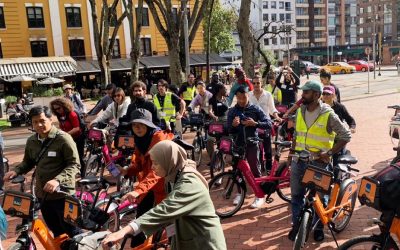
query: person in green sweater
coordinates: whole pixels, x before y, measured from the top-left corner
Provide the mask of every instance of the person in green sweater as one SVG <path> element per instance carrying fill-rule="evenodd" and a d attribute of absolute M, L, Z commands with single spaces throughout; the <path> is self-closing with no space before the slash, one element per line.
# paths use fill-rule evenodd
<path fill-rule="evenodd" d="M 186 151 L 172 141 L 161 141 L 154 146 L 149 152 L 153 165 L 152 167 L 158 176 L 164 177 L 166 182 L 172 184 L 172 190 L 164 200 L 146 213 L 133 221 L 127 226 L 116 232 L 108 235 L 102 242 L 103 248 L 108 249 L 110 245 L 114 244 L 123 239 L 125 235 L 130 234 L 136 235 L 142 231 L 147 236 L 152 235 L 162 227 L 166 227 L 167 235 L 172 238 L 171 249 L 186 250 L 186 249 L 193 250 L 201 249 L 214 250 L 223 250 L 227 249 L 225 239 L 220 221 L 216 213 L 211 199 L 209 195 L 208 185 L 205 179 L 196 169 L 196 162 L 187 159 Z"/>

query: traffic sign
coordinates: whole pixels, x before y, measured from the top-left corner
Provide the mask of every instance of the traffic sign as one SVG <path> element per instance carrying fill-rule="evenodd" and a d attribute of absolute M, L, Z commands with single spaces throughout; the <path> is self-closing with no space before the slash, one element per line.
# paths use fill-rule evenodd
<path fill-rule="evenodd" d="M 366 55 L 370 55 L 372 51 L 373 50 L 369 47 L 366 47 L 364 51 Z"/>

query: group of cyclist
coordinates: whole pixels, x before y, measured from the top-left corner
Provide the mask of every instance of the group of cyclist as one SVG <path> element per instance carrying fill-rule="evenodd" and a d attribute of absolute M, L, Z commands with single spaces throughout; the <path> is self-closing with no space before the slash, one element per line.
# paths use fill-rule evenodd
<path fill-rule="evenodd" d="M 184 150 L 172 142 L 173 132 L 182 126 L 180 122 L 187 112 L 192 112 L 197 109 L 209 119 L 225 123 L 227 132 L 238 135 L 238 139 L 245 142 L 246 137 L 257 136 L 259 128 L 265 131 L 263 136 L 266 162 L 265 169 L 270 169 L 272 161 L 271 138 L 272 119 L 281 123 L 282 112 L 277 110 L 276 105 L 289 106 L 296 103 L 288 112 L 296 112 L 295 121 L 295 137 L 292 150 L 306 149 L 319 156 L 318 164 L 327 164 L 333 156 L 343 151 L 351 136 L 350 130 L 344 125 L 343 120 L 355 131 L 355 122 L 339 99 L 340 95 L 337 87 L 330 82 L 330 72 L 320 72 L 321 83 L 312 79 L 299 89 L 299 78 L 289 67 L 283 67 L 278 77 L 268 73 L 266 86 L 258 73 L 251 82 L 242 69 L 235 69 L 236 80 L 228 96 L 226 86 L 219 81 L 218 74 L 213 74 L 209 86 L 201 81 L 196 82 L 193 74 L 188 74 L 188 81 L 182 85 L 177 94 L 168 91 L 168 82 L 161 80 L 157 83 L 158 93 L 153 96 L 153 101 L 146 99 L 146 85 L 139 81 L 133 83 L 127 93 L 113 84 L 107 86 L 105 95 L 87 115 L 97 115 L 101 110 L 105 111 L 86 126 L 91 128 L 103 123 L 117 127 L 117 133 L 128 133 L 134 136 L 135 144 L 135 151 L 129 168 L 118 168 L 123 175 L 136 176 L 139 183 L 132 192 L 125 195 L 122 199 L 139 202 L 137 219 L 127 227 L 107 237 L 103 242 L 105 247 L 119 240 L 127 233 L 135 234 L 134 246 L 143 242 L 144 236 L 153 233 L 157 225 L 163 225 L 168 221 L 175 223 L 176 243 L 184 250 L 184 240 L 191 241 L 200 231 L 204 237 L 191 247 L 195 249 L 201 249 L 207 241 L 211 249 L 222 249 L 226 248 L 221 226 L 216 216 L 207 189 L 207 184 L 203 177 L 198 173 L 194 162 L 188 160 Z M 28 139 L 22 163 L 13 170 L 5 174 L 4 180 L 7 181 L 19 174 L 25 174 L 35 167 L 36 194 L 39 199 L 43 199 L 47 191 L 49 201 L 41 210 L 46 223 L 55 236 L 65 233 L 72 237 L 82 231 L 63 222 L 64 198 L 55 192 L 60 183 L 75 189 L 75 176 L 79 172 L 82 179 L 85 175 L 85 164 L 83 160 L 85 127 L 81 123 L 86 110 L 78 95 L 73 93 L 72 85 L 64 85 L 65 97 L 54 99 L 50 104 L 50 108 L 41 106 L 33 107 L 29 113 L 35 133 Z M 293 240 L 297 229 L 298 217 L 304 202 L 305 191 L 300 182 L 305 168 L 293 155 L 291 168 L 292 218 L 293 223 L 289 238 Z M 259 178 L 262 174 L 261 158 L 258 145 L 249 145 L 246 154 L 253 175 Z M 207 142 L 207 151 L 211 157 L 215 146 L 215 139 L 211 137 Z M 321 227 L 317 227 L 314 233 L 315 240 L 320 241 L 325 238 Z M 255 198 L 251 208 L 260 208 L 266 200 Z M 51 120 L 52 114 L 58 118 L 60 130 L 53 126 Z M 169 194 L 166 189 L 168 181 L 175 184 Z M 297 100 L 298 89 L 303 90 L 301 99 Z M 235 96 L 237 103 L 230 108 Z M 190 220 L 185 215 L 194 215 Z M 284 80 L 280 82 L 283 74 Z"/>

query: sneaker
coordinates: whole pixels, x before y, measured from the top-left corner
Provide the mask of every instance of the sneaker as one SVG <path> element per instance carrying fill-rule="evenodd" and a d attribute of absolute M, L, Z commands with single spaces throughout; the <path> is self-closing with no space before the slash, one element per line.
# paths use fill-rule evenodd
<path fill-rule="evenodd" d="M 264 205 L 265 201 L 264 198 L 255 198 L 254 202 L 251 204 L 251 208 L 260 208 Z"/>
<path fill-rule="evenodd" d="M 320 242 L 324 240 L 324 234 L 323 230 L 319 230 L 317 229 L 315 230 L 314 231 L 314 239 L 316 242 Z"/>
<path fill-rule="evenodd" d="M 241 197 L 241 194 L 236 194 L 236 196 L 234 200 L 233 201 L 233 205 L 238 205 L 240 201 Z"/>

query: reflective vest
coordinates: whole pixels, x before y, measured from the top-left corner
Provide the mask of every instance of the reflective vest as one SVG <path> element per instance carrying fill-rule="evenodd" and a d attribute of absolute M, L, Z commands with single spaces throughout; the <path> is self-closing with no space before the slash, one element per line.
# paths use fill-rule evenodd
<path fill-rule="evenodd" d="M 331 112 L 326 112 L 320 115 L 312 125 L 309 129 L 308 129 L 301 110 L 302 109 L 298 109 L 297 113 L 296 126 L 296 145 L 295 150 L 307 150 L 311 152 L 326 151 L 330 150 L 333 146 L 336 133 L 328 133 L 327 130 L 328 120 Z"/>
<path fill-rule="evenodd" d="M 163 119 L 167 122 L 170 122 L 170 117 L 175 116 L 176 112 L 175 107 L 172 102 L 172 93 L 168 92 L 166 92 L 166 94 L 164 98 L 164 102 L 162 107 L 161 105 L 158 98 L 159 94 L 156 95 L 154 99 L 154 103 L 157 109 L 159 118 L 162 119 Z M 171 120 L 172 121 L 174 121 L 174 119 Z"/>
<path fill-rule="evenodd" d="M 183 92 L 183 99 L 187 101 L 191 101 L 193 98 L 196 90 L 195 86 L 189 87 L 191 86 L 187 86 L 187 88 L 185 92 Z"/>
<path fill-rule="evenodd" d="M 268 92 L 272 94 L 274 98 L 275 103 L 281 103 L 282 101 L 282 94 L 281 90 L 277 87 L 275 89 L 273 94 L 272 92 L 273 88 L 272 85 L 268 84 L 267 84 L 264 89 Z"/>

